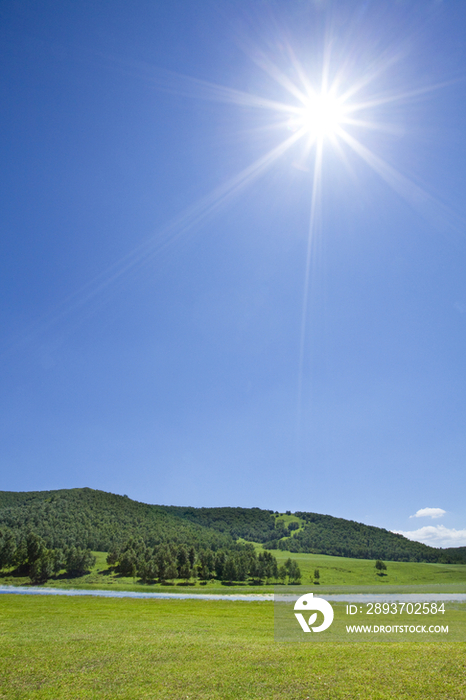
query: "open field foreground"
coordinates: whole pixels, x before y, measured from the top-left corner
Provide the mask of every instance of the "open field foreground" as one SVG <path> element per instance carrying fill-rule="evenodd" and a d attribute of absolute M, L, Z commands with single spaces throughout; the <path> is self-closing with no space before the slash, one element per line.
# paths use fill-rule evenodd
<path fill-rule="evenodd" d="M 273 607 L 271 603 L 252 603 L 48 598 L 2 595 L 0 601 L 0 697 L 9 700 L 51 700 L 169 698 L 173 700 L 331 700 L 340 698 L 385 699 L 460 700 L 466 697 L 466 645 L 450 643 L 414 644 L 276 644 L 273 638 Z"/>

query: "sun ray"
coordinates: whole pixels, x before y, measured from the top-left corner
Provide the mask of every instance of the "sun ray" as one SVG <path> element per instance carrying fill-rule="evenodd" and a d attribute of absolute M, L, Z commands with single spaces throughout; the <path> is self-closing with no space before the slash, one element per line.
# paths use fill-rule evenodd
<path fill-rule="evenodd" d="M 251 56 L 252 60 L 268 74 L 279 84 L 283 87 L 294 97 L 304 104 L 306 103 L 306 94 L 302 92 L 290 78 L 282 71 L 262 52 L 256 50 L 256 52 Z"/>
<path fill-rule="evenodd" d="M 332 72 L 332 44 L 329 40 L 324 47 L 320 79 L 313 84 L 289 43 L 285 44 L 290 68 L 298 82 L 293 79 L 263 52 L 250 46 L 247 52 L 255 63 L 291 96 L 295 102 L 284 102 L 165 70 L 161 70 L 142 62 L 129 62 L 112 59 L 160 90 L 196 99 L 220 102 L 253 109 L 265 110 L 278 118 L 262 127 L 262 131 L 288 128 L 294 132 L 268 152 L 180 214 L 164 227 L 107 268 L 29 327 L 29 333 L 36 334 L 73 312 L 95 302 L 126 276 L 140 270 L 177 241 L 185 240 L 222 209 L 233 198 L 263 174 L 301 138 L 303 143 L 301 154 L 295 166 L 304 170 L 313 170 L 308 239 L 305 266 L 305 285 L 301 326 L 299 370 L 299 406 L 301 402 L 306 326 L 309 303 L 312 252 L 318 229 L 324 144 L 330 144 L 350 168 L 347 153 L 354 152 L 397 193 L 438 226 L 459 229 L 462 222 L 420 187 L 404 176 L 374 153 L 344 127 L 350 127 L 354 130 L 375 130 L 396 133 L 396 127 L 372 116 L 366 117 L 363 112 L 399 102 L 405 103 L 457 82 L 452 80 L 424 86 L 411 90 L 369 95 L 361 94 L 385 72 L 399 61 L 402 54 L 385 52 L 363 75 L 347 84 L 352 74 L 350 56 L 340 62 L 338 70 Z M 313 166 L 306 167 L 313 151 Z"/>
<path fill-rule="evenodd" d="M 282 112 L 298 111 L 299 107 L 242 91 L 195 78 L 167 71 L 160 71 L 152 79 L 158 89 L 162 89 L 167 92 L 192 98 L 234 104 L 240 106 L 256 108 Z"/>
<path fill-rule="evenodd" d="M 258 159 L 176 217 L 165 226 L 125 255 L 117 260 L 75 292 L 69 295 L 52 309 L 27 327 L 21 334 L 10 339 L 0 352 L 2 356 L 20 346 L 26 344 L 67 316 L 81 309 L 103 295 L 105 291 L 130 273 L 140 271 L 142 267 L 149 264 L 155 256 L 160 255 L 178 240 L 191 235 L 224 207 L 238 194 L 262 175 L 304 135 L 304 129 L 294 133 Z"/>
<path fill-rule="evenodd" d="M 394 135 L 398 135 L 403 132 L 400 126 L 395 124 L 371 120 L 372 121 L 367 120 L 352 118 L 345 115 L 341 118 L 340 124 L 358 127 L 373 131 L 378 131 Z"/>
<path fill-rule="evenodd" d="M 392 166 L 343 129 L 339 128 L 338 133 L 339 137 L 375 172 L 402 198 L 414 209 L 439 230 L 450 232 L 454 230 L 458 232 L 464 230 L 465 222 L 447 207 L 410 179 L 403 175 Z"/>
<path fill-rule="evenodd" d="M 296 56 L 294 51 L 292 47 L 288 42 L 286 46 L 287 50 L 290 60 L 293 69 L 304 88 L 305 92 L 304 94 L 311 94 L 315 91 L 308 76 L 301 63 Z"/>
<path fill-rule="evenodd" d="M 300 442 L 303 385 L 305 352 L 307 321 L 310 292 L 310 282 L 312 258 L 312 251 L 315 241 L 318 228 L 318 211 L 320 204 L 320 195 L 322 164 L 322 141 L 317 141 L 314 164 L 310 208 L 309 224 L 308 231 L 305 265 L 301 321 L 299 353 L 298 372 L 297 420 L 297 433 L 298 447 Z"/>
<path fill-rule="evenodd" d="M 397 102 L 405 102 L 416 97 L 419 97 L 451 85 L 455 84 L 461 80 L 459 79 L 453 79 L 451 80 L 445 81 L 409 91 L 393 93 L 388 95 L 375 96 L 363 102 L 349 103 L 347 108 L 349 112 L 359 111 Z"/>
<path fill-rule="evenodd" d="M 350 86 L 341 95 L 341 99 L 345 102 L 350 102 L 354 96 L 366 87 L 375 81 L 391 67 L 401 60 L 402 56 L 401 52 L 393 54 L 387 53 L 383 56 L 379 57 L 373 68 L 370 71 L 366 69 L 361 77 L 352 80 Z M 340 72 L 340 81 L 343 77 L 344 73 Z"/>
<path fill-rule="evenodd" d="M 158 90 L 168 93 L 195 99 L 219 102 L 241 106 L 288 113 L 299 110 L 299 107 L 288 103 L 284 103 L 262 96 L 221 85 L 166 69 L 159 68 L 144 62 L 123 60 L 117 57 L 105 57 L 114 63 L 122 65 L 126 73 L 143 80 L 152 85 Z"/>

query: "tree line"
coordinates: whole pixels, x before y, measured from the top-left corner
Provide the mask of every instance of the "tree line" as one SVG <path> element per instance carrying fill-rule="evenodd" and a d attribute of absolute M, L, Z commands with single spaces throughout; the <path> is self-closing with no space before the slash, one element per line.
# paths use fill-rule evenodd
<path fill-rule="evenodd" d="M 59 574 L 63 569 L 68 576 L 80 575 L 89 570 L 95 564 L 96 558 L 89 550 L 74 546 L 66 546 L 62 548 L 48 549 L 42 537 L 33 532 L 29 532 L 27 536 L 17 540 L 11 531 L 0 531 L 0 570 L 7 568 L 15 568 L 19 575 L 29 576 L 33 583 L 41 583 Z"/>
<path fill-rule="evenodd" d="M 301 573 L 297 563 L 289 558 L 282 567 L 278 565 L 276 557 L 267 551 L 257 554 L 253 546 L 246 543 L 240 550 L 215 550 L 202 548 L 197 551 L 193 546 L 189 547 L 174 543 L 167 543 L 151 546 L 139 538 L 132 539 L 108 554 L 106 563 L 115 567 L 116 571 L 125 576 L 138 577 L 146 583 L 161 583 L 172 582 L 177 579 L 187 582 L 198 579 L 203 582 L 216 579 L 225 583 L 234 583 L 249 581 L 256 584 L 276 582 L 300 583 Z"/>
<path fill-rule="evenodd" d="M 177 579 L 188 583 L 197 579 L 205 583 L 214 579 L 230 584 L 249 581 L 255 584 L 278 582 L 300 583 L 301 573 L 297 562 L 289 559 L 279 567 L 276 557 L 268 551 L 257 553 L 252 545 L 246 544 L 236 550 L 215 550 L 202 548 L 197 551 L 192 544 L 189 548 L 183 544 L 169 542 L 152 546 L 140 538 L 132 538 L 121 546 L 115 548 L 107 555 L 107 563 L 123 576 L 139 577 L 145 583 L 168 583 Z M 0 570 L 14 568 L 18 575 L 29 576 L 33 583 L 42 583 L 64 571 L 67 576 L 82 575 L 94 566 L 96 559 L 90 550 L 74 545 L 51 549 L 47 547 L 44 539 L 32 531 L 18 541 L 11 531 L 0 531 Z"/>

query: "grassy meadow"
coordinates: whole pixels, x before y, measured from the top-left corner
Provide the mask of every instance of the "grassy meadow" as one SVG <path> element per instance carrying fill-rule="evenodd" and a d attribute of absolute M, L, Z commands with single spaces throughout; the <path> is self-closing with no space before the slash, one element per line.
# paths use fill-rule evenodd
<path fill-rule="evenodd" d="M 145 698 L 179 700 L 295 700 L 382 699 L 459 700 L 466 698 L 466 644 L 451 643 L 345 644 L 280 644 L 273 640 L 273 603 L 257 603 L 45 597 L 14 595 L 1 595 L 0 603 L 0 698 L 7 700 L 137 700 Z"/>
<path fill-rule="evenodd" d="M 319 569 L 320 576 L 317 588 L 323 592 L 327 587 L 366 586 L 428 586 L 435 592 L 437 585 L 454 585 L 456 590 L 466 590 L 466 565 L 401 562 L 386 562 L 387 569 L 382 576 L 378 575 L 374 565 L 374 560 L 356 559 L 316 554 L 291 553 L 280 550 L 272 550 L 280 565 L 289 557 L 297 561 L 302 573 L 302 584 L 308 586 L 314 581 L 314 570 Z M 175 592 L 184 591 L 218 593 L 232 593 L 273 592 L 273 585 L 252 586 L 249 583 L 226 585 L 214 580 L 204 585 L 197 581 L 185 586 L 183 581 L 175 581 L 173 585 L 145 584 L 137 579 L 121 576 L 106 564 L 106 553 L 95 551 L 96 563 L 90 573 L 77 577 L 67 577 L 63 574 L 46 582 L 46 587 L 128 590 L 142 592 L 146 591 Z M 30 578 L 13 576 L 7 572 L 0 575 L 0 583 L 12 585 L 30 585 Z M 257 551 L 263 551 L 262 545 L 256 544 Z"/>
<path fill-rule="evenodd" d="M 280 565 L 289 557 L 297 561 L 302 573 L 302 583 L 309 585 L 317 568 L 320 574 L 319 583 L 320 587 L 349 585 L 354 586 L 394 585 L 465 584 L 466 589 L 466 566 L 450 564 L 432 564 L 420 562 L 386 562 L 387 568 L 381 577 L 377 572 L 374 560 L 360 559 L 314 554 L 289 553 L 278 550 L 272 550 Z"/>
<path fill-rule="evenodd" d="M 178 600 L 71 598 L 1 594 L 0 599 L 0 700 L 52 700 L 168 698 L 175 700 L 274 700 L 401 699 L 466 700 L 466 643 L 347 643 L 287 644 L 274 642 L 273 603 Z M 416 584 L 434 592 L 439 584 L 466 591 L 466 566 L 416 563 L 387 562 L 386 576 L 377 576 L 373 561 L 307 554 L 292 554 L 276 550 L 279 565 L 290 556 L 299 563 L 307 590 L 316 567 L 321 573 L 316 592 L 357 586 L 385 587 Z M 46 582 L 47 587 L 151 591 L 231 593 L 273 592 L 273 586 L 225 586 L 217 582 L 187 587 L 176 581 L 174 586 L 148 585 L 117 574 L 106 564 L 106 553 L 96 552 L 97 562 L 90 573 L 76 578 L 57 577 Z M 29 580 L 5 574 L 0 579 L 0 583 L 30 585 Z"/>

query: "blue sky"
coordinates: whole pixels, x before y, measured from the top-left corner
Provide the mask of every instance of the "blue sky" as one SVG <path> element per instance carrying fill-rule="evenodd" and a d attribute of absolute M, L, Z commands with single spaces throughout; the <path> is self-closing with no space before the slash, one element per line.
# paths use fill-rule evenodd
<path fill-rule="evenodd" d="M 466 131 L 466 7 L 462 1 L 253 0 L 249 2 L 49 1 L 5 1 L 0 6 L 1 184 L 0 470 L 2 490 L 36 490 L 90 486 L 151 503 L 205 506 L 223 505 L 317 511 L 404 532 L 441 546 L 466 545 L 465 477 L 466 447 Z M 315 120 L 323 93 L 339 109 Z"/>

